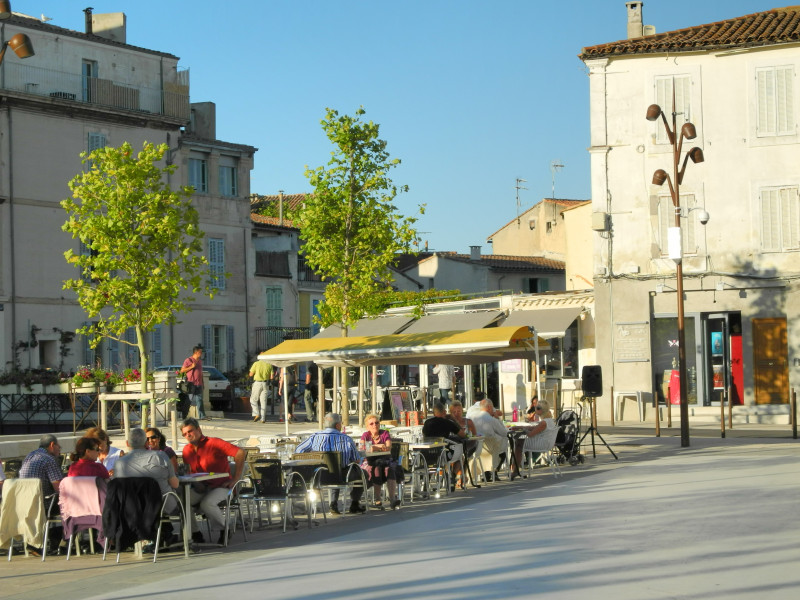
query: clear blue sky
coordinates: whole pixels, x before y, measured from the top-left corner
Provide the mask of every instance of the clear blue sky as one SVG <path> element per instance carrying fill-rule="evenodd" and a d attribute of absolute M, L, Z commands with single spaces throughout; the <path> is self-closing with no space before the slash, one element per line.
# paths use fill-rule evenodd
<path fill-rule="evenodd" d="M 484 254 L 492 251 L 485 238 L 516 216 L 515 178 L 527 179 L 519 196 L 523 211 L 551 193 L 551 162 L 565 165 L 555 177 L 555 197 L 581 199 L 590 198 L 588 77 L 578 55 L 583 47 L 626 38 L 625 0 L 255 0 L 85 0 L 12 1 L 13 10 L 37 17 L 44 12 L 54 25 L 83 31 L 83 8 L 93 5 L 95 13 L 126 12 L 128 43 L 178 55 L 181 66 L 190 68 L 192 101 L 214 101 L 217 106 L 217 138 L 258 147 L 252 177 L 252 191 L 262 194 L 310 192 L 303 168 L 326 164 L 332 148 L 318 124 L 327 106 L 349 114 L 363 104 L 367 118 L 379 123 L 391 154 L 403 163 L 391 173 L 396 184 L 407 184 L 411 190 L 398 198 L 398 208 L 408 214 L 418 203 L 428 206 L 417 227 L 431 249 L 468 252 L 470 245 L 482 245 Z M 644 0 L 644 21 L 662 32 L 757 12 L 788 4 L 756 0 Z"/>

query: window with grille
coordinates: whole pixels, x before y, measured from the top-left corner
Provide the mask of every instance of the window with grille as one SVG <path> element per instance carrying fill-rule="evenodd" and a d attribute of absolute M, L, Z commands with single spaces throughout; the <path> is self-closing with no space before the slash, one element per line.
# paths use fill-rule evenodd
<path fill-rule="evenodd" d="M 691 120 L 691 79 L 689 75 L 673 75 L 655 77 L 655 101 L 661 108 L 671 126 L 671 116 L 673 109 L 673 87 L 675 92 L 676 128 L 679 132 L 684 123 Z M 669 144 L 669 138 L 660 119 L 656 123 L 656 143 L 661 144 Z"/>
<path fill-rule="evenodd" d="M 793 89 L 793 67 L 789 65 L 756 69 L 757 136 L 772 136 L 791 135 L 795 133 Z"/>
<path fill-rule="evenodd" d="M 208 257 L 210 273 L 210 286 L 219 290 L 225 290 L 225 250 L 224 239 L 218 238 L 209 238 L 208 242 L 209 246 L 209 252 Z"/>
<path fill-rule="evenodd" d="M 773 251 L 775 252 L 800 249 L 800 200 L 797 187 L 779 187 L 762 189 L 760 195 L 761 229 L 761 245 L 763 250 L 768 252 Z"/>
<path fill-rule="evenodd" d="M 188 185 L 194 188 L 197 193 L 208 193 L 208 182 L 207 161 L 204 159 L 194 158 L 190 158 L 188 164 Z"/>

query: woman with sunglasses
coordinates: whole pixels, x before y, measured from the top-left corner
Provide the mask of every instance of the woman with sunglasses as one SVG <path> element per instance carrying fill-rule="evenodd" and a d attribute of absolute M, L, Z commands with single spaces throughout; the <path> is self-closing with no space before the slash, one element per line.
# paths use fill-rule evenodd
<path fill-rule="evenodd" d="M 72 463 L 69 468 L 68 472 L 68 476 L 82 476 L 99 477 L 103 479 L 109 479 L 110 475 L 107 469 L 102 463 L 98 462 L 98 458 L 100 453 L 100 442 L 97 438 L 89 437 L 82 437 L 76 443 L 75 448 L 75 452 L 70 455 Z"/>
<path fill-rule="evenodd" d="M 86 437 L 92 437 L 98 439 L 100 451 L 97 460 L 105 466 L 109 473 L 113 476 L 115 463 L 118 458 L 125 454 L 120 449 L 112 447 L 112 443 L 106 431 L 98 427 L 93 427 L 86 431 Z"/>
<path fill-rule="evenodd" d="M 400 505 L 400 501 L 397 496 L 397 484 L 403 480 L 404 475 L 402 467 L 389 456 L 375 459 L 364 458 L 360 466 L 366 472 L 368 484 L 373 486 L 374 498 L 373 507 L 383 511 L 384 506 L 381 500 L 381 490 L 384 483 L 387 485 L 391 510 L 395 510 Z M 364 425 L 367 429 L 361 437 L 360 441 L 366 446 L 368 441 L 371 445 L 371 449 L 375 451 L 391 451 L 391 437 L 388 431 L 380 429 L 380 418 L 374 414 L 367 414 L 364 420 Z"/>
<path fill-rule="evenodd" d="M 166 436 L 157 428 L 153 427 L 146 429 L 146 448 L 152 450 L 159 450 L 165 453 L 172 464 L 176 474 L 178 472 L 178 462 L 176 454 L 172 448 L 166 445 Z"/>
<path fill-rule="evenodd" d="M 546 400 L 539 400 L 533 410 L 538 418 L 536 420 L 537 424 L 527 429 L 526 437 L 516 440 L 514 446 L 514 451 L 516 459 L 516 469 L 512 471 L 511 478 L 512 482 L 515 478 L 520 476 L 519 467 L 522 461 L 522 453 L 529 441 L 535 436 L 540 434 L 549 428 L 555 428 L 556 426 L 549 404 Z M 540 453 L 532 452 L 532 460 L 536 461 Z"/>
<path fill-rule="evenodd" d="M 529 407 L 528 407 L 525 419 L 529 422 L 535 422 L 541 419 L 536 411 L 536 407 L 538 403 L 538 395 L 534 394 L 535 395 L 531 398 Z"/>

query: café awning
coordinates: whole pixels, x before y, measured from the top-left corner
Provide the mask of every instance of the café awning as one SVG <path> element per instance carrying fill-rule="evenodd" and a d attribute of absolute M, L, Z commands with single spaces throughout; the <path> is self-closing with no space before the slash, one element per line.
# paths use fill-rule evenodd
<path fill-rule="evenodd" d="M 409 323 L 414 320 L 414 316 L 381 316 L 374 318 L 362 318 L 353 327 L 349 329 L 349 337 L 361 337 L 394 334 L 401 330 Z M 341 328 L 337 323 L 326 328 L 314 337 L 314 339 L 323 338 L 337 338 L 341 337 Z"/>
<path fill-rule="evenodd" d="M 320 365 L 359 366 L 398 364 L 450 364 L 454 365 L 477 364 L 516 358 L 533 357 L 538 350 L 538 345 L 546 343 L 532 334 L 528 327 L 498 327 L 463 331 L 450 331 L 341 338 L 317 338 L 302 340 L 289 340 L 261 354 L 258 358 L 277 366 L 284 366 L 301 362 L 313 361 Z"/>
<path fill-rule="evenodd" d="M 583 306 L 570 306 L 568 307 L 523 310 L 512 311 L 506 319 L 500 324 L 504 327 L 519 327 L 524 326 L 533 327 L 542 338 L 564 337 L 566 331 L 583 310 Z"/>
<path fill-rule="evenodd" d="M 402 332 L 405 334 L 431 333 L 475 330 L 487 327 L 503 316 L 505 312 L 498 310 L 487 310 L 463 313 L 436 313 L 423 316 L 414 322 Z"/>

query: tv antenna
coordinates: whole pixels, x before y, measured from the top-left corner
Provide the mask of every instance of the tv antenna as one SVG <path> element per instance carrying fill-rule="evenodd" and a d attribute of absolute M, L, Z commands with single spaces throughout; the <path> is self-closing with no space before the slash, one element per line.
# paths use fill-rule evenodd
<path fill-rule="evenodd" d="M 552 183 L 551 192 L 551 198 L 555 200 L 555 181 L 556 175 L 558 171 L 564 168 L 564 164 L 559 160 L 552 160 L 550 166 Z"/>
<path fill-rule="evenodd" d="M 522 183 L 526 183 L 527 180 L 520 178 L 516 178 L 516 182 L 515 186 L 516 192 L 516 200 L 517 216 L 519 220 L 521 212 L 521 206 L 519 194 L 520 190 L 525 190 L 529 189 L 520 185 Z"/>

